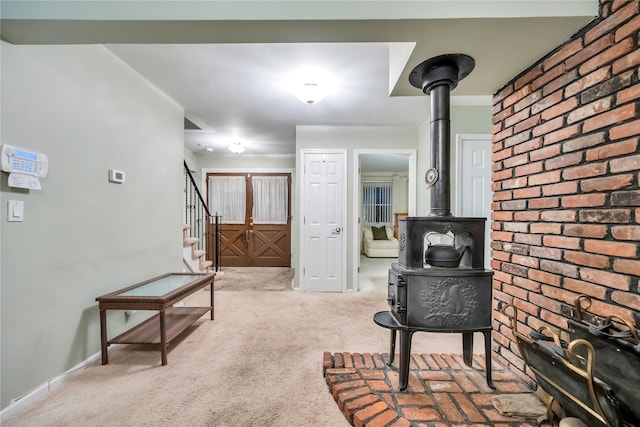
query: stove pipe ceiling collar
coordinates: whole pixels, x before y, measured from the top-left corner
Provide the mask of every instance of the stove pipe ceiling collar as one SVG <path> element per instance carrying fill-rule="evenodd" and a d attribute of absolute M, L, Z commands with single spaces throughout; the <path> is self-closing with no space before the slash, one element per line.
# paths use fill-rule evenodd
<path fill-rule="evenodd" d="M 430 188 L 431 204 L 429 216 L 444 217 L 451 216 L 450 156 L 450 91 L 456 87 L 459 81 L 468 76 L 475 66 L 475 60 L 470 56 L 463 54 L 445 54 L 428 59 L 414 68 L 410 74 L 409 81 L 411 85 L 422 90 L 426 94 L 431 96 L 431 112 L 430 135 L 431 163 L 424 179 Z"/>

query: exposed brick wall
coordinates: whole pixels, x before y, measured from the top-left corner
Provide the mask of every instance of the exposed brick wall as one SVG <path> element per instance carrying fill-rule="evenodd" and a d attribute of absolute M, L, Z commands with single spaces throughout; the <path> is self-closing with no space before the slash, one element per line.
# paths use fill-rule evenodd
<path fill-rule="evenodd" d="M 519 308 L 519 329 L 525 333 L 544 325 L 561 332 L 561 338 L 568 339 L 567 320 L 561 313 L 561 303 L 572 304 L 579 293 L 589 295 L 594 301 L 589 311 L 600 316 L 616 314 L 640 326 L 640 189 L 640 75 L 640 1 L 605 1 L 601 0 L 600 16 L 560 47 L 543 58 L 495 94 L 493 101 L 493 189 L 495 193 L 492 209 L 492 267 L 494 271 L 494 349 L 502 360 L 523 371 L 524 367 L 513 342 L 507 318 L 498 312 L 500 303 L 512 303 Z"/>

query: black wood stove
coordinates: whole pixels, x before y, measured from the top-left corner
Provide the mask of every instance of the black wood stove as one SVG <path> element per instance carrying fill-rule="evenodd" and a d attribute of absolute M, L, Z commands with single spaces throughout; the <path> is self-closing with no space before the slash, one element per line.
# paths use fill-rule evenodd
<path fill-rule="evenodd" d="M 450 208 L 450 91 L 471 72 L 475 64 L 473 58 L 459 53 L 434 57 L 417 66 L 410 75 L 410 83 L 431 97 L 431 166 L 426 175 L 426 181 L 430 189 L 431 203 L 429 215 L 425 217 L 406 217 L 399 220 L 399 251 L 398 262 L 393 264 L 389 270 L 388 291 L 389 310 L 374 314 L 374 323 L 391 330 L 390 366 L 394 361 L 396 333 L 400 331 L 399 389 L 407 389 L 412 335 L 416 332 L 462 333 L 464 363 L 472 366 L 473 332 L 483 332 L 485 341 L 486 378 L 489 386 L 493 388 L 491 377 L 491 349 L 492 271 L 484 269 L 485 218 L 473 218 L 453 217 Z"/>

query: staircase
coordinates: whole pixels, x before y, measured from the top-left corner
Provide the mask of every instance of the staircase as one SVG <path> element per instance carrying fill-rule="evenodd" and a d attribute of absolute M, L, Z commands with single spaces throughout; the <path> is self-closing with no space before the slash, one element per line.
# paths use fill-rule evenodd
<path fill-rule="evenodd" d="M 186 223 L 183 227 L 183 261 L 188 270 L 193 273 L 204 272 L 210 272 L 213 262 L 205 259 L 206 252 L 204 250 L 198 249 L 198 244 L 200 239 L 196 237 L 192 237 L 190 232 L 191 226 Z"/>
<path fill-rule="evenodd" d="M 222 276 L 220 269 L 219 234 L 219 222 L 220 216 L 212 216 L 209 211 L 188 166 L 185 160 L 184 164 L 185 178 L 184 195 L 183 250 L 183 262 L 187 270 L 194 273 L 215 271 L 219 280 Z M 207 258 L 215 260 L 207 260 Z"/>

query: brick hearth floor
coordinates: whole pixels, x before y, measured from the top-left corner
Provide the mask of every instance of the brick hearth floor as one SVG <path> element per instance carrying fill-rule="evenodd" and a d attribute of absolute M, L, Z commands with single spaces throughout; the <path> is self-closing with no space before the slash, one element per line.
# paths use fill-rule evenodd
<path fill-rule="evenodd" d="M 387 367 L 388 354 L 331 353 L 325 351 L 323 361 L 323 371 L 330 392 L 349 423 L 356 427 L 451 427 L 455 426 L 534 427 L 537 420 L 525 420 L 501 416 L 491 403 L 492 396 L 514 393 L 532 393 L 525 382 L 494 359 L 492 363 L 493 382 L 497 390 L 490 389 L 485 382 L 484 356 L 474 355 L 472 367 L 467 367 L 459 354 L 413 354 L 410 365 L 409 386 L 403 393 L 398 390 L 398 374 L 396 369 Z M 393 366 L 397 367 L 397 354 Z"/>

